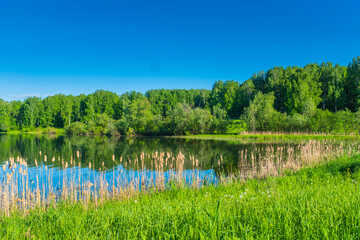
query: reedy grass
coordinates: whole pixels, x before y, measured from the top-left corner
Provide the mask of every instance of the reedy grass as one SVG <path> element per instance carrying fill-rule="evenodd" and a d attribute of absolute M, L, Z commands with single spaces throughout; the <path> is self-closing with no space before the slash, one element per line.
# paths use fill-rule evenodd
<path fill-rule="evenodd" d="M 174 185 L 162 192 L 155 191 L 139 192 L 131 198 L 121 201 L 109 200 L 98 206 L 91 202 L 86 209 L 83 204 L 71 204 L 64 202 L 46 209 L 32 210 L 25 219 L 21 213 L 14 214 L 10 217 L 3 217 L 0 223 L 0 237 L 11 239 L 31 238 L 70 239 L 252 239 L 358 239 L 360 232 L 360 191 L 359 187 L 360 175 L 356 166 L 360 166 L 360 155 L 352 157 L 343 157 L 327 163 L 295 172 L 288 171 L 283 177 L 270 177 L 266 179 L 253 179 L 223 184 L 217 186 L 211 185 L 198 189 L 179 187 Z"/>
<path fill-rule="evenodd" d="M 26 179 L 28 170 L 26 161 L 20 157 L 16 159 L 12 158 L 3 168 L 8 174 L 1 188 L 1 207 L 0 238 L 24 238 L 87 239 L 150 239 L 211 239 L 256 238 L 260 239 L 281 238 L 285 239 L 294 238 L 328 239 L 339 238 L 358 238 L 356 230 L 360 221 L 358 215 L 360 207 L 359 175 L 357 171 L 360 161 L 360 156 L 338 158 L 345 155 L 359 154 L 358 144 L 347 145 L 328 142 L 309 141 L 297 146 L 300 150 L 300 154 L 295 154 L 294 147 L 273 149 L 270 145 L 262 156 L 253 153 L 239 152 L 238 173 L 230 175 L 221 175 L 218 182 L 214 184 L 196 181 L 192 184 L 186 184 L 183 177 L 185 155 L 173 156 L 169 153 L 142 154 L 130 163 L 142 165 L 146 156 L 154 160 L 152 169 L 156 171 L 156 185 L 152 185 L 141 190 L 135 186 L 140 182 L 130 182 L 127 186 L 119 185 L 111 187 L 101 176 L 94 182 L 77 183 L 74 178 L 64 178 L 63 189 L 56 195 L 50 186 L 49 195 L 44 195 L 44 189 L 26 190 L 24 195 L 15 187 L 19 177 Z M 75 159 L 70 159 L 69 163 L 61 159 L 62 167 L 76 173 L 79 156 L 77 151 Z M 167 167 L 176 171 L 168 185 L 164 180 L 164 171 Z M 53 158 L 39 154 L 44 157 L 41 161 L 61 161 Z M 198 161 L 190 156 L 194 168 L 198 168 Z M 53 173 L 45 167 L 45 174 L 49 174 L 49 182 Z M 216 165 L 221 171 L 222 157 Z M 117 161 L 113 155 L 113 161 L 125 162 L 122 158 Z M 94 167 L 89 162 L 88 169 Z M 8 185 L 13 181 L 15 185 Z"/>
<path fill-rule="evenodd" d="M 91 178 L 91 174 L 95 173 L 92 163 L 88 163 L 89 171 L 83 175 L 81 164 L 79 160 L 79 152 L 68 162 L 63 159 L 52 157 L 52 158 L 42 155 L 40 150 L 41 161 L 54 163 L 58 160 L 62 170 L 57 173 L 63 174 L 63 178 L 59 178 L 59 189 L 54 189 L 53 181 L 54 169 L 43 165 L 37 175 L 30 177 L 27 161 L 21 157 L 11 158 L 2 167 L 2 179 L 0 187 L 0 214 L 7 216 L 20 211 L 25 217 L 32 209 L 40 209 L 45 210 L 63 203 L 81 205 L 86 208 L 91 205 L 99 206 L 108 201 L 123 201 L 138 195 L 140 191 L 144 193 L 155 191 L 164 191 L 170 185 L 179 188 L 187 188 L 198 189 L 213 182 L 201 178 L 193 171 L 192 182 L 187 182 L 184 174 L 184 162 L 186 157 L 181 152 L 175 157 L 171 153 L 157 152 L 150 154 L 141 154 L 134 160 L 123 160 L 121 156 L 118 161 L 113 154 L 112 160 L 118 164 L 117 161 L 135 166 L 140 165 L 143 170 L 145 158 L 152 159 L 152 173 L 150 177 L 133 175 L 130 180 L 119 178 L 123 172 L 113 170 L 111 180 L 105 178 L 105 172 L 100 169 L 96 178 Z M 276 149 L 269 145 L 263 154 L 256 154 L 257 148 L 253 152 L 239 151 L 237 173 L 226 174 L 222 170 L 223 160 L 221 156 L 215 167 L 219 169 L 220 174 L 214 184 L 226 185 L 233 182 L 244 181 L 251 179 L 262 179 L 272 176 L 282 176 L 288 171 L 297 171 L 305 167 L 312 166 L 329 161 L 334 158 L 347 154 L 350 155 L 359 153 L 359 146 L 355 144 L 344 145 L 343 143 L 337 145 L 332 142 L 309 141 L 297 146 L 280 147 Z M 193 156 L 189 156 L 193 169 L 199 169 L 198 161 Z M 46 184 L 39 184 L 39 180 L 45 176 Z M 166 183 L 166 168 L 168 172 L 169 183 Z M 295 154 L 295 148 L 298 148 L 299 152 Z M 35 159 L 35 167 L 39 165 Z"/>
<path fill-rule="evenodd" d="M 331 134 L 321 133 L 317 134 L 313 133 L 309 134 L 305 133 L 287 133 L 265 132 L 246 132 L 239 134 L 205 134 L 193 135 L 179 136 L 175 136 L 175 138 L 200 139 L 209 140 L 216 140 L 239 141 L 256 141 L 277 140 L 281 141 L 288 140 L 356 140 L 360 139 L 360 135 L 352 134 L 354 135 L 344 134 Z"/>
<path fill-rule="evenodd" d="M 40 127 L 25 131 L 23 130 L 12 130 L 5 132 L 0 132 L 0 134 L 10 134 L 14 135 L 14 134 L 18 135 L 29 134 L 46 134 L 59 136 L 65 134 L 65 130 L 61 128 L 43 128 Z"/>

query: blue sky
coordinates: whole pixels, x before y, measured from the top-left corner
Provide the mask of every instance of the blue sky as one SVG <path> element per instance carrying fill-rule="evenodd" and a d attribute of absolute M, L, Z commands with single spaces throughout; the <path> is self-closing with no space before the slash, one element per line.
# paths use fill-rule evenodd
<path fill-rule="evenodd" d="M 32 0 L 0 0 L 0 98 L 8 100 L 21 99 L 29 95 L 44 97 L 58 93 L 70 94 L 91 93 L 98 89 L 104 89 L 119 93 L 134 90 L 144 92 L 149 89 L 164 88 L 210 88 L 217 79 L 243 81 L 249 78 L 253 73 L 276 66 L 302 65 L 315 62 L 319 63 L 329 61 L 346 66 L 352 59 L 360 54 L 360 2 L 356 0 L 284 1 L 280 0 L 228 1 L 176 1 L 128 1 Z"/>

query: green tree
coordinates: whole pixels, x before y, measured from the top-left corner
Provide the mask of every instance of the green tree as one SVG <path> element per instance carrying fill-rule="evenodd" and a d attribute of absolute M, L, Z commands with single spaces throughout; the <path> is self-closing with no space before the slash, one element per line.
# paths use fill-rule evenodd
<path fill-rule="evenodd" d="M 244 112 L 246 107 L 247 108 L 250 104 L 250 103 L 253 99 L 256 93 L 255 85 L 253 83 L 251 79 L 248 80 L 241 84 L 236 93 L 236 94 L 233 105 L 232 113 L 233 113 L 232 117 L 236 119 L 240 117 Z"/>
<path fill-rule="evenodd" d="M 11 123 L 10 106 L 8 103 L 1 99 L 0 100 L 0 132 L 7 132 L 9 129 L 10 131 Z"/>
<path fill-rule="evenodd" d="M 245 118 L 249 126 L 252 131 L 259 130 L 265 131 L 272 130 L 271 127 L 275 124 L 277 124 L 273 122 L 275 116 L 276 116 L 277 112 L 274 108 L 274 102 L 275 98 L 273 93 L 265 94 L 260 92 L 256 94 L 254 99 L 246 109 L 245 112 Z"/>
<path fill-rule="evenodd" d="M 354 58 L 347 68 L 347 75 L 344 88 L 346 96 L 347 104 L 347 108 L 351 110 L 353 112 L 355 112 L 360 105 L 359 98 L 359 93 L 360 71 L 360 56 L 356 57 L 358 58 Z"/>

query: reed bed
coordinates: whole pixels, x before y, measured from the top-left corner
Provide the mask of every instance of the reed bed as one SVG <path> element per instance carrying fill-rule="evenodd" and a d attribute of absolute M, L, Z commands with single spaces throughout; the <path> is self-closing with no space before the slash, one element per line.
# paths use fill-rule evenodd
<path fill-rule="evenodd" d="M 239 141 L 244 140 L 260 141 L 269 140 L 267 141 L 274 140 L 282 141 L 287 140 L 331 140 L 329 139 L 336 140 L 345 140 L 352 139 L 356 140 L 360 139 L 360 135 L 356 134 L 344 134 L 322 133 L 315 133 L 293 132 L 243 132 L 238 134 L 204 134 L 181 136 L 176 136 L 175 138 L 199 139 L 216 140 L 235 140 Z"/>
<path fill-rule="evenodd" d="M 1 168 L 0 197 L 0 213 L 6 216 L 13 214 L 20 214 L 25 217 L 34 209 L 43 210 L 55 208 L 64 204 L 75 205 L 81 205 L 85 210 L 91 206 L 99 207 L 110 201 L 124 201 L 135 198 L 140 195 L 156 192 L 161 192 L 171 188 L 201 189 L 209 185 L 223 186 L 239 182 L 244 182 L 250 179 L 263 179 L 272 176 L 280 176 L 290 171 L 297 171 L 305 167 L 315 166 L 321 163 L 326 163 L 338 157 L 345 155 L 351 156 L 359 153 L 359 146 L 355 143 L 345 144 L 332 141 L 308 141 L 295 146 L 274 147 L 268 146 L 264 153 L 259 153 L 256 148 L 253 152 L 240 151 L 238 155 L 237 171 L 228 173 L 223 169 L 224 163 L 222 156 L 213 166 L 220 174 L 215 178 L 203 177 L 197 169 L 201 168 L 201 163 L 193 156 L 186 156 L 180 152 L 176 156 L 171 153 L 157 152 L 150 154 L 143 153 L 132 159 L 123 159 L 122 155 L 118 158 L 113 155 L 112 159 L 120 168 L 107 169 L 104 164 L 98 169 L 94 169 L 94 165 L 90 162 L 85 165 L 80 162 L 80 153 L 76 152 L 75 156 L 68 160 L 52 157 L 39 153 L 40 159 L 35 160 L 34 165 L 30 167 L 26 159 L 19 156 L 10 158 Z M 185 160 L 192 163 L 191 169 L 184 169 Z M 125 172 L 125 168 L 129 166 L 140 171 Z M 145 166 L 145 161 L 151 161 L 151 166 L 148 170 Z M 50 167 L 57 162 L 60 167 Z"/>
<path fill-rule="evenodd" d="M 2 218 L 0 222 L 0 238 L 5 239 L 187 239 L 359 239 L 360 233 L 360 220 L 359 216 L 360 206 L 360 193 L 359 189 L 360 175 L 360 156 L 345 156 L 340 158 L 312 168 L 306 168 L 296 172 L 290 172 L 280 177 L 269 177 L 263 180 L 255 179 L 225 184 L 204 186 L 199 189 L 172 186 L 165 191 L 141 192 L 137 195 L 122 201 L 107 201 L 97 207 L 93 201 L 85 207 L 83 203 L 68 204 L 63 202 L 51 206 L 44 211 L 32 211 L 24 218 L 21 213 L 14 213 L 9 217 Z"/>

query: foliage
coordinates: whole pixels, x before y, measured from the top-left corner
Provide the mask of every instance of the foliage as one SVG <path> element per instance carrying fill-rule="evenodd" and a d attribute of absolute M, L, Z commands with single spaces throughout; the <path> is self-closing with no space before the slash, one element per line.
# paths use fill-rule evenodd
<path fill-rule="evenodd" d="M 256 95 L 253 101 L 251 101 L 249 106 L 245 110 L 245 118 L 248 123 L 250 128 L 252 131 L 259 130 L 265 130 L 263 131 L 271 130 L 274 124 L 273 120 L 277 112 L 273 107 L 275 98 L 273 93 L 265 94 L 260 92 L 256 94 Z"/>
<path fill-rule="evenodd" d="M 115 135 L 119 134 L 128 135 L 175 135 L 209 133 L 226 133 L 232 122 L 238 120 L 246 121 L 250 131 L 290 131 L 336 133 L 360 133 L 357 125 L 359 117 L 358 110 L 360 106 L 360 57 L 355 57 L 347 67 L 329 62 L 320 64 L 309 64 L 303 67 L 294 66 L 285 68 L 280 66 L 253 74 L 249 79 L 241 83 L 233 80 L 216 81 L 211 90 L 201 89 L 165 89 L 149 90 L 144 94 L 136 92 L 128 92 L 121 95 L 105 90 L 98 90 L 91 94 L 75 96 L 59 94 L 42 99 L 35 97 L 30 97 L 22 101 L 15 101 L 7 102 L 0 99 L 0 132 L 7 132 L 16 130 L 27 131 L 32 131 L 37 128 L 44 128 L 53 127 L 59 129 L 68 129 L 69 134 L 100 134 Z M 77 122 L 82 123 L 73 125 Z"/>
<path fill-rule="evenodd" d="M 83 135 L 87 133 L 86 125 L 84 123 L 80 122 L 76 122 L 72 123 L 66 127 L 65 128 L 65 133 L 69 134 L 70 135 Z"/>
<path fill-rule="evenodd" d="M 248 129 L 248 125 L 245 121 L 241 120 L 234 120 L 229 123 L 229 124 L 226 128 L 226 133 L 231 134 L 238 134 L 247 130 Z"/>

